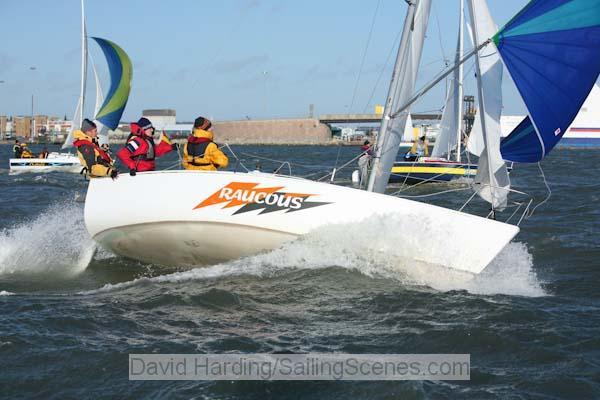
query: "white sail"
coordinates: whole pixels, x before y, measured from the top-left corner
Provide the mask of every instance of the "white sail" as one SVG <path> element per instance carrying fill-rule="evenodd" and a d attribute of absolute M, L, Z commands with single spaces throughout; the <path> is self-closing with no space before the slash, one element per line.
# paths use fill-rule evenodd
<path fill-rule="evenodd" d="M 81 0 L 81 11 L 82 35 L 81 39 L 82 53 L 80 96 L 78 102 L 75 113 L 73 117 L 70 131 L 62 147 L 63 149 L 72 146 L 73 140 L 73 131 L 79 129 L 82 123 L 85 104 L 85 95 L 87 75 L 87 34 L 85 20 L 84 0 Z"/>
<path fill-rule="evenodd" d="M 95 80 L 96 86 L 96 101 L 94 111 L 94 116 L 98 116 L 97 115 L 104 101 L 104 96 L 101 84 L 94 61 L 90 54 L 92 68 Z M 99 121 L 95 120 L 97 126 L 98 136 L 97 136 L 100 144 L 108 144 L 108 135 L 109 129 Z"/>
<path fill-rule="evenodd" d="M 460 150 L 462 111 L 463 83 L 463 66 L 461 63 L 454 72 L 448 92 L 446 101 L 440 125 L 440 131 L 432 152 L 432 157 L 441 157 L 446 155 L 450 159 L 451 152 L 456 150 L 456 160 L 460 162 Z M 459 28 L 457 46 L 455 57 L 455 63 L 458 64 L 463 54 L 463 18 L 463 0 L 461 0 L 460 5 Z"/>
<path fill-rule="evenodd" d="M 502 105 L 502 93 L 501 89 L 502 75 L 502 63 L 494 46 L 488 45 L 478 52 L 476 56 L 476 67 L 478 83 L 479 105 L 478 117 L 471 133 L 475 141 L 469 145 L 478 145 L 479 155 L 478 171 L 474 181 L 479 195 L 485 200 L 491 203 L 493 208 L 501 209 L 505 207 L 510 182 L 506 168 L 500 152 L 500 120 Z M 485 0 L 469 1 L 474 43 L 491 38 L 497 32 L 497 28 L 490 14 Z"/>
<path fill-rule="evenodd" d="M 403 142 L 410 142 L 414 140 L 415 139 L 414 132 L 414 128 L 412 123 L 412 119 L 410 115 L 410 113 L 407 118 L 402 139 Z"/>
<path fill-rule="evenodd" d="M 408 107 L 394 118 L 390 116 L 397 112 L 399 107 L 408 101 L 413 93 L 422 52 L 424 38 L 427 28 L 431 5 L 431 0 L 418 0 L 410 3 L 399 48 L 382 120 L 379 136 L 377 140 L 374 162 L 369 181 L 368 190 L 383 193 L 387 185 L 391 173 L 391 169 L 396 157 L 410 111 Z"/>

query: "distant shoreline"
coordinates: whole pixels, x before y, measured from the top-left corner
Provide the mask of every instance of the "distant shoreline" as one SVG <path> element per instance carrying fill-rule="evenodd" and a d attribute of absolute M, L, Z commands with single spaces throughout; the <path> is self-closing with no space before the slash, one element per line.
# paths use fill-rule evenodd
<path fill-rule="evenodd" d="M 339 145 L 346 146 L 359 146 L 363 144 L 364 140 L 354 141 L 339 141 L 334 140 L 326 142 L 305 143 L 299 142 L 289 142 L 285 143 L 277 142 L 259 142 L 261 143 L 242 141 L 228 141 L 227 144 L 232 145 L 239 145 L 258 146 L 262 145 L 275 146 L 335 146 Z M 125 139 L 110 140 L 110 145 L 121 145 L 125 143 Z M 33 142 L 35 143 L 26 142 L 35 145 L 48 145 L 59 146 L 63 143 L 55 143 Z M 0 144 L 8 145 L 9 144 L 14 144 L 14 139 L 10 139 L 8 140 L 0 140 Z M 186 139 L 180 138 L 182 139 L 174 139 L 171 141 L 178 143 L 185 143 Z M 225 142 L 220 142 L 217 137 L 216 143 L 222 144 Z"/>

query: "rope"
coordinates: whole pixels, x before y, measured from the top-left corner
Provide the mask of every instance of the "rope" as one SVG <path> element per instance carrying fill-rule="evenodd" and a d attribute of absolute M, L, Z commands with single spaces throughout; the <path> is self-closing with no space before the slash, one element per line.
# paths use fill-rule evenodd
<path fill-rule="evenodd" d="M 552 194 L 552 192 L 549 186 L 540 162 L 537 163 L 537 164 L 544 182 L 546 188 L 548 192 L 548 193 L 545 199 L 534 207 L 527 216 L 526 218 L 530 218 L 538 207 L 546 203 L 550 198 Z"/>

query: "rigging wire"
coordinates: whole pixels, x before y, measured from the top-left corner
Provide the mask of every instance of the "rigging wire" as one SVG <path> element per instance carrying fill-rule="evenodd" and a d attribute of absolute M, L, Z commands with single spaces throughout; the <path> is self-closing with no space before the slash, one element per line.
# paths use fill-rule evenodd
<path fill-rule="evenodd" d="M 363 54 L 360 66 L 359 71 L 355 85 L 351 102 L 348 111 L 352 112 L 359 84 L 367 54 L 371 39 L 375 22 L 379 7 L 381 3 L 381 0 L 378 1 L 372 20 L 371 25 L 368 36 L 366 45 Z"/>
<path fill-rule="evenodd" d="M 382 77 L 389 63 L 389 61 L 394 51 L 398 46 L 397 44 L 399 40 L 400 36 L 402 32 L 402 29 L 400 29 L 397 34 L 393 42 L 393 45 L 389 52 L 387 57 L 380 71 L 380 73 L 373 88 L 373 89 L 365 106 L 363 109 L 363 113 L 366 113 L 371 102 Z"/>

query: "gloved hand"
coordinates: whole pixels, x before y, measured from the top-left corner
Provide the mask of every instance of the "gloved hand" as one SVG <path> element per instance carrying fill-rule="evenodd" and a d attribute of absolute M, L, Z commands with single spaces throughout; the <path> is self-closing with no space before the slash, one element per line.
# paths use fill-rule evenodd
<path fill-rule="evenodd" d="M 135 170 L 137 169 L 130 169 L 129 173 L 131 177 L 132 176 L 136 176 L 137 171 Z"/>
<path fill-rule="evenodd" d="M 110 176 L 112 180 L 114 180 L 118 178 L 119 172 L 118 170 L 114 169 L 112 170 L 111 171 Z"/>
<path fill-rule="evenodd" d="M 172 150 L 177 151 L 178 151 L 180 146 L 179 145 L 178 143 L 172 143 L 171 148 L 172 146 Z"/>

